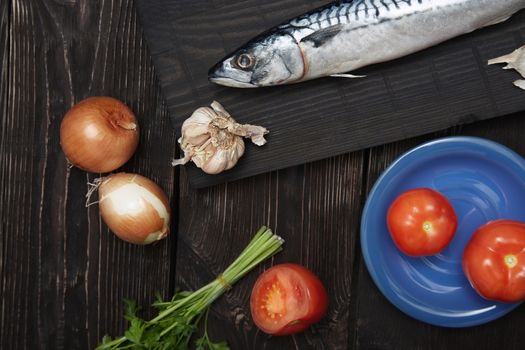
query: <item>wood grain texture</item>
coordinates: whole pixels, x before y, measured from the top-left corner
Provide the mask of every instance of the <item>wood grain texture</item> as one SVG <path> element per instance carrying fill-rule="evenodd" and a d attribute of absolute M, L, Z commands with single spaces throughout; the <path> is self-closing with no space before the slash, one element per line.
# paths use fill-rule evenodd
<path fill-rule="evenodd" d="M 356 153 L 288 169 L 194 192 L 188 185 L 186 172 L 182 177 L 179 234 L 179 243 L 177 249 L 177 285 L 193 289 L 213 279 L 227 266 L 249 241 L 259 226 L 266 224 L 285 239 L 285 250 L 264 266 L 285 262 L 295 262 L 308 267 L 318 275 L 326 285 L 330 298 L 330 311 L 326 319 L 307 332 L 291 337 L 270 337 L 259 331 L 252 323 L 249 308 L 249 296 L 257 275 L 264 270 L 262 266 L 238 283 L 233 290 L 215 304 L 212 309 L 214 322 L 210 321 L 211 333 L 215 339 L 226 339 L 233 349 L 348 349 L 350 302 L 352 297 L 353 269 L 356 250 L 363 185 L 363 153 Z"/>
<path fill-rule="evenodd" d="M 125 101 L 136 114 L 141 127 L 141 143 L 135 156 L 122 170 L 140 173 L 158 182 L 173 199 L 176 194 L 174 172 L 169 164 L 175 149 L 175 141 L 157 80 L 138 23 L 133 1 L 98 0 L 63 1 L 1 0 L 2 32 L 2 66 L 0 163 L 2 246 L 0 259 L 2 276 L 1 293 L 0 349 L 93 349 L 105 333 L 116 334 L 123 332 L 122 305 L 124 297 L 136 299 L 142 305 L 149 305 L 157 290 L 168 298 L 172 271 L 170 261 L 174 238 L 152 247 L 134 247 L 115 238 L 101 221 L 96 205 L 85 209 L 85 196 L 88 182 L 98 177 L 68 166 L 59 145 L 59 126 L 64 113 L 76 102 L 89 96 L 110 95 Z M 5 33 L 5 16 L 9 25 L 7 39 Z"/>
<path fill-rule="evenodd" d="M 523 113 L 491 120 L 281 170 L 201 190 L 190 187 L 194 174 L 189 168 L 172 169 L 169 162 L 175 156 L 176 135 L 168 120 L 168 106 L 164 99 L 136 16 L 134 0 L 0 0 L 0 349 L 93 349 L 104 334 L 120 335 L 126 325 L 122 317 L 122 298 L 134 298 L 150 316 L 149 306 L 156 290 L 168 298 L 176 288 L 195 289 L 215 278 L 241 251 L 261 224 L 267 224 L 286 239 L 284 251 L 246 277 L 213 305 L 209 323 L 211 338 L 228 341 L 232 349 L 456 349 L 523 349 L 525 345 L 519 335 L 525 319 L 523 305 L 503 318 L 482 326 L 465 329 L 447 329 L 425 325 L 401 313 L 384 298 L 368 275 L 360 251 L 359 222 L 366 195 L 382 170 L 404 151 L 431 138 L 453 134 L 484 136 L 504 144 L 525 156 Z M 125 101 L 136 113 L 141 126 L 141 142 L 137 154 L 122 170 L 139 173 L 155 180 L 169 195 L 174 212 L 171 238 L 150 247 L 134 247 L 115 238 L 99 218 L 96 205 L 85 209 L 86 183 L 97 177 L 68 166 L 59 146 L 59 126 L 64 113 L 78 100 L 95 95 L 110 95 Z M 248 299 L 255 279 L 265 268 L 279 262 L 295 262 L 307 266 L 320 276 L 330 294 L 328 317 L 306 332 L 292 337 L 269 337 L 257 330 L 250 317 Z M 229 0 L 165 1 L 154 10 L 163 15 L 208 16 L 211 8 L 225 21 L 233 13 L 247 13 L 254 0 L 239 0 L 234 8 Z M 268 108 L 279 98 L 287 109 L 324 114 L 320 104 L 287 105 L 290 87 L 268 91 L 266 97 L 254 100 L 223 91 L 225 103 L 236 111 Z M 302 2 L 293 10 L 296 0 L 283 0 L 281 5 L 290 8 L 281 15 L 285 17 L 325 1 Z M 335 83 L 338 94 L 359 99 L 344 82 Z M 257 3 L 265 13 L 279 13 L 280 3 Z M 231 30 L 228 46 L 213 49 L 219 52 L 247 34 Z M 475 101 L 474 81 L 468 81 L 464 93 Z M 330 100 L 325 91 L 304 86 L 309 94 L 317 93 L 321 99 Z M 251 22 L 262 28 L 277 19 L 264 17 Z M 410 88 L 396 100 L 402 107 L 412 94 Z M 353 107 L 364 111 L 368 108 L 364 101 L 352 100 Z M 502 90 L 515 76 L 510 72 L 501 82 Z M 191 91 L 204 100 L 206 89 L 197 88 Z M 497 81 L 500 73 L 497 69 L 486 74 Z M 243 16 L 230 26 L 246 26 Z M 184 52 L 183 40 L 171 49 Z M 507 96 L 503 97 L 501 113 L 506 112 Z M 333 123 L 338 115 L 329 115 L 324 122 Z M 500 43 L 510 47 L 518 37 Z M 182 97 L 189 87 L 179 85 Z M 190 99 L 185 109 L 195 108 Z M 450 67 L 450 80 L 454 77 L 454 67 Z M 172 74 L 180 74 L 176 65 Z M 201 69 L 192 65 L 188 71 Z"/>
<path fill-rule="evenodd" d="M 9 80 L 8 76 L 9 68 L 9 37 L 9 13 L 10 7 L 7 1 L 1 0 L 0 3 L 0 117 L 1 115 L 0 124 L 0 220 L 0 252 L 1 256 L 0 261 L 0 299 L 3 300 L 7 289 L 5 285 L 6 283 L 5 273 L 6 269 L 4 259 L 6 246 L 5 233 L 7 229 L 7 220 L 5 220 L 7 208 L 4 202 L 5 197 L 4 190 L 6 183 L 6 172 L 2 166 L 6 160 L 4 140 L 7 136 L 5 130 L 6 122 L 4 116 L 7 116 L 8 108 L 7 102 L 9 93 Z M 8 316 L 4 314 L 5 308 L 4 303 L 0 300 L 0 339 L 5 339 L 6 330 L 4 326 L 9 321 Z"/>
<path fill-rule="evenodd" d="M 500 116 L 525 109 L 525 101 L 511 83 L 518 75 L 495 66 L 487 66 L 486 60 L 511 51 L 522 44 L 525 27 L 525 15 L 523 11 L 504 23 L 477 31 L 401 59 L 361 69 L 357 74 L 367 74 L 367 79 L 341 79 L 327 78 L 288 86 L 254 89 L 237 89 L 218 86 L 207 82 L 207 70 L 223 57 L 259 33 L 306 11 L 329 2 L 292 0 L 262 2 L 255 0 L 194 1 L 138 0 L 144 28 L 161 81 L 174 126 L 179 130 L 182 123 L 196 107 L 208 105 L 213 99 L 221 102 L 238 121 L 263 125 L 269 129 L 268 143 L 262 150 L 251 146 L 235 168 L 219 175 L 209 176 L 192 167 L 190 181 L 196 187 L 203 187 L 352 151 L 445 129 L 451 126 Z"/>
<path fill-rule="evenodd" d="M 523 113 L 494 120 L 481 122 L 465 127 L 458 127 L 412 139 L 324 160 L 201 190 L 192 190 L 185 171 L 181 177 L 181 198 L 179 243 L 177 249 L 177 286 L 193 289 L 215 278 L 243 247 L 260 224 L 265 222 L 286 239 L 284 251 L 265 266 L 283 262 L 296 262 L 306 265 L 319 275 L 329 290 L 330 304 L 328 317 L 305 333 L 290 337 L 269 337 L 257 330 L 252 323 L 249 308 L 250 291 L 262 267 L 250 274 L 213 306 L 210 321 L 210 333 L 215 340 L 227 340 L 233 349 L 452 349 L 459 347 L 469 349 L 492 349 L 504 346 L 513 349 L 521 349 L 525 344 L 520 338 L 519 324 L 523 322 L 522 306 L 503 318 L 482 326 L 463 329 L 450 329 L 428 325 L 407 316 L 390 304 L 370 279 L 361 255 L 359 236 L 360 217 L 367 194 L 381 172 L 396 158 L 408 149 L 428 140 L 451 135 L 468 135 L 485 137 L 504 144 L 525 155 L 520 134 L 524 129 Z"/>

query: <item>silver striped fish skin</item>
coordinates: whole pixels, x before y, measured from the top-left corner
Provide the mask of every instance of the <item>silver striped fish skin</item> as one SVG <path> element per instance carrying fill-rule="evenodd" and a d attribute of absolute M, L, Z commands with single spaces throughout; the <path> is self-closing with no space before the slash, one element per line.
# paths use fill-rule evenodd
<path fill-rule="evenodd" d="M 320 77 L 349 72 L 368 65 L 391 60 L 425 49 L 457 36 L 468 33 L 477 29 L 504 21 L 521 9 L 525 8 L 525 0 L 351 0 L 332 3 L 292 19 L 254 38 L 211 68 L 209 72 L 209 80 L 215 83 L 231 87 L 248 88 L 296 83 Z"/>

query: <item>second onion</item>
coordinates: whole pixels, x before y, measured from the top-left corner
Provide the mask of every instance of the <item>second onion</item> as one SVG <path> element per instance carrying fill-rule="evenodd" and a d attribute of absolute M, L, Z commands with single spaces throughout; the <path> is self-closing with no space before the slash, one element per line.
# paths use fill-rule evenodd
<path fill-rule="evenodd" d="M 144 245 L 163 239 L 169 234 L 170 214 L 170 208 L 167 196 L 159 186 L 152 181 L 140 175 L 128 173 L 119 173 L 102 179 L 98 189 L 100 214 L 110 230 L 120 238 L 131 243 Z"/>

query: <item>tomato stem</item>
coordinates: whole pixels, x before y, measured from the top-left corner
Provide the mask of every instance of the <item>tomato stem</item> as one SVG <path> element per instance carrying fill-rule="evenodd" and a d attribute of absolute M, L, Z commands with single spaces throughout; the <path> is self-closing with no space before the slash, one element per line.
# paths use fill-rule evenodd
<path fill-rule="evenodd" d="M 518 264 L 518 260 L 516 256 L 512 254 L 508 254 L 504 256 L 504 261 L 506 265 L 508 268 L 512 268 L 514 267 Z"/>
<path fill-rule="evenodd" d="M 432 231 L 432 223 L 428 221 L 425 221 L 422 226 L 423 230 L 427 233 L 431 233 Z"/>

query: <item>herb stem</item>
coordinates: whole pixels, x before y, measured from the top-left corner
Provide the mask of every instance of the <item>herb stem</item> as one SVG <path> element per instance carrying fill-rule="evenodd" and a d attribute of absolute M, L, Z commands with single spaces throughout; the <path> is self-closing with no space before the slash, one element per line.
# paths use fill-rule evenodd
<path fill-rule="evenodd" d="M 127 312 L 126 317 L 130 322 L 130 326 L 125 335 L 113 340 L 105 337 L 103 343 L 99 345 L 98 350 L 123 350 L 129 348 L 159 349 L 187 347 L 203 316 L 205 318 L 204 335 L 196 341 L 200 348 L 227 349 L 226 343 L 211 343 L 207 331 L 207 319 L 210 305 L 249 272 L 259 264 L 282 250 L 283 239 L 263 225 L 257 232 L 251 241 L 230 266 L 215 280 L 193 292 L 179 292 L 169 301 L 158 301 L 153 304 L 159 311 L 158 315 L 149 321 L 143 320 L 136 315 L 136 308 Z"/>

